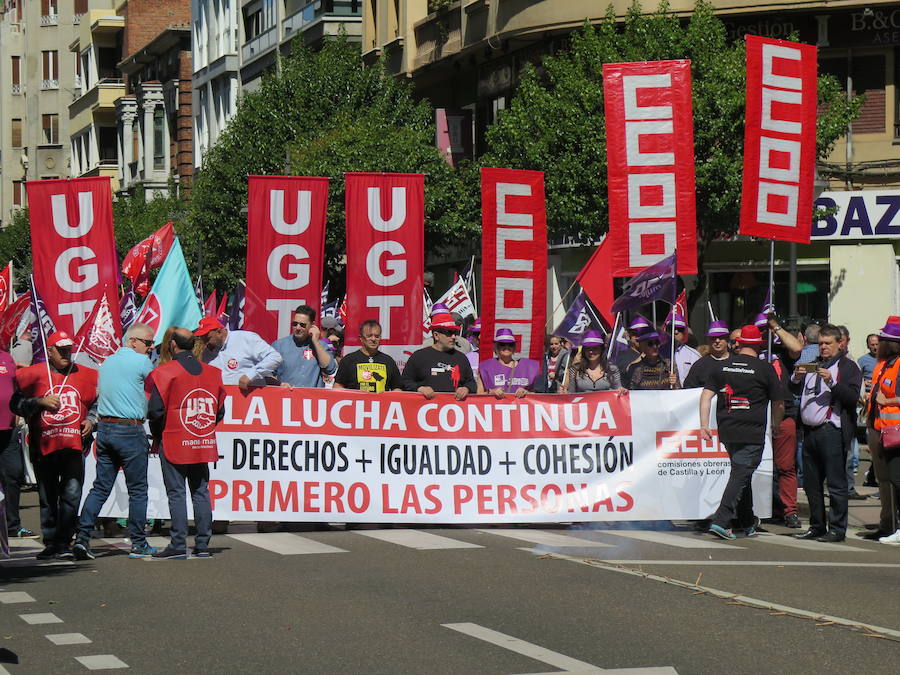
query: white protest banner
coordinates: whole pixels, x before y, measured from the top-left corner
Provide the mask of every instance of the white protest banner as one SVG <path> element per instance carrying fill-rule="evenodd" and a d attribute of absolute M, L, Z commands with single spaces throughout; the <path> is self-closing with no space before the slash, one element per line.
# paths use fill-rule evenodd
<path fill-rule="evenodd" d="M 432 523 L 496 523 L 700 519 L 708 516 L 717 508 L 730 469 L 724 446 L 701 440 L 698 414 L 700 390 L 671 391 L 601 392 L 583 395 L 529 395 L 522 399 L 473 396 L 461 402 L 441 393 L 432 401 L 411 393 L 370 394 L 345 390 L 258 388 L 245 395 L 229 385 L 226 416 L 217 431 L 220 461 L 211 467 L 210 488 L 216 520 Z M 756 515 L 764 517 L 770 514 L 772 477 L 771 449 L 767 443 L 764 460 L 754 477 Z M 149 517 L 168 517 L 157 459 L 150 464 Z M 127 495 L 121 480 L 102 515 L 127 515 Z M 84 492 L 90 489 L 94 467 L 90 457 Z"/>

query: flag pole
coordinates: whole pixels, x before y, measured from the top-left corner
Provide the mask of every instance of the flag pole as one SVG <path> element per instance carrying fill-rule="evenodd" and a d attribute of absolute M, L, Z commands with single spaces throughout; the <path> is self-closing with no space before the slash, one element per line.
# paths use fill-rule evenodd
<path fill-rule="evenodd" d="M 473 254 L 471 258 L 470 265 L 471 272 L 469 281 L 471 288 L 470 287 L 472 303 L 477 317 L 479 313 L 475 279 L 475 255 Z"/>
<path fill-rule="evenodd" d="M 675 343 L 676 339 L 675 334 L 675 318 L 678 293 L 677 286 L 677 247 L 674 252 L 673 271 L 673 297 L 671 314 L 672 316 L 670 337 L 671 347 L 670 376 L 675 372 Z"/>
<path fill-rule="evenodd" d="M 612 331 L 609 336 L 609 342 L 607 350 L 607 360 L 611 359 L 612 352 L 618 331 L 618 327 L 622 312 L 617 312 L 612 329 Z"/>
<path fill-rule="evenodd" d="M 710 300 L 707 300 L 707 303 L 710 316 L 710 322 L 716 321 L 717 320 Z"/>
<path fill-rule="evenodd" d="M 545 332 L 550 329 L 550 324 L 553 320 L 553 317 L 556 311 L 562 306 L 565 301 L 565 299 L 568 295 L 573 289 L 578 282 L 576 279 L 570 286 L 562 296 L 560 301 L 554 308 L 549 315 L 545 323 Z"/>
<path fill-rule="evenodd" d="M 45 357 L 45 361 L 48 377 L 49 393 L 52 394 L 53 390 L 52 376 L 49 361 L 49 357 L 42 323 L 40 315 L 40 308 L 38 304 L 38 297 L 36 292 L 36 288 L 34 283 L 33 274 L 30 274 L 30 282 L 32 293 L 32 300 L 37 311 L 36 314 L 36 319 L 43 349 Z"/>
<path fill-rule="evenodd" d="M 61 385 L 60 386 L 61 392 L 65 385 L 69 376 L 70 375 L 75 364 L 75 359 L 81 351 L 87 336 L 86 333 L 82 338 L 76 351 L 72 355 L 69 366 L 68 371 L 64 377 Z"/>
<path fill-rule="evenodd" d="M 773 238 L 770 242 L 769 282 L 769 298 L 770 306 L 774 308 L 774 267 L 775 241 Z M 771 330 L 767 330 L 767 336 L 768 340 L 767 349 L 767 360 L 771 361 L 773 336 Z"/>

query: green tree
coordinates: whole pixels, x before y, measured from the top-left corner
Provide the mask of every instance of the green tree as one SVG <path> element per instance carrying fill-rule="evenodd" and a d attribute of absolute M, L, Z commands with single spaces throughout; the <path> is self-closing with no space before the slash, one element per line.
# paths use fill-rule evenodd
<path fill-rule="evenodd" d="M 28 278 L 31 273 L 32 266 L 30 228 L 27 207 L 15 212 L 8 227 L 0 229 L 0 270 L 10 261 L 13 261 L 14 273 L 14 283 L 18 292 L 26 291 L 28 284 Z"/>
<path fill-rule="evenodd" d="M 206 157 L 192 195 L 190 229 L 186 248 L 189 259 L 196 261 L 202 254 L 204 278 L 221 287 L 245 275 L 247 175 L 256 174 L 331 176 L 327 230 L 326 266 L 333 272 L 344 252 L 343 171 L 421 172 L 426 174 L 426 235 L 430 241 L 467 230 L 461 204 L 471 204 L 457 195 L 462 182 L 441 158 L 434 144 L 433 112 L 427 103 L 413 101 L 407 83 L 388 74 L 381 63 L 367 69 L 362 62 L 358 47 L 341 38 L 326 44 L 319 53 L 300 47 L 282 61 L 280 71 L 265 78 L 259 91 L 244 96 L 232 121 Z"/>
<path fill-rule="evenodd" d="M 485 164 L 546 171 L 548 225 L 552 235 L 601 235 L 608 231 L 606 144 L 603 110 L 602 67 L 605 63 L 675 59 L 691 59 L 699 255 L 714 237 L 736 234 L 739 220 L 742 171 L 745 93 L 745 56 L 743 42 L 728 43 L 724 25 L 714 14 L 713 6 L 701 0 L 686 23 L 668 12 L 668 4 L 664 1 L 653 15 L 644 15 L 639 4 L 632 5 L 623 23 L 617 23 L 613 6 L 597 27 L 587 24 L 572 34 L 569 49 L 556 56 L 544 58 L 541 71 L 527 67 L 510 106 L 487 132 L 488 153 L 481 159 Z M 833 76 L 819 76 L 818 157 L 825 157 L 858 113 L 862 98 L 848 99 Z"/>
<path fill-rule="evenodd" d="M 187 202 L 178 196 L 155 196 L 148 201 L 143 188 L 138 187 L 132 195 L 121 197 L 113 202 L 113 210 L 116 246 L 120 261 L 133 246 L 150 235 L 171 220 L 177 235 L 185 228 Z M 169 195 L 174 195 L 176 191 L 174 185 L 170 185 Z"/>

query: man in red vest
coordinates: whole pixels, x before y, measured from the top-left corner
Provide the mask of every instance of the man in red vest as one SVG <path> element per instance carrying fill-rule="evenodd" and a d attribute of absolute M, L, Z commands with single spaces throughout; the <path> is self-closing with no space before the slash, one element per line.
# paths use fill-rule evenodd
<path fill-rule="evenodd" d="M 28 421 L 30 450 L 39 491 L 41 524 L 45 549 L 36 555 L 38 559 L 69 559 L 73 557 L 70 546 L 75 529 L 84 476 L 83 439 L 90 436 L 96 422 L 96 410 L 91 410 L 97 397 L 98 371 L 73 364 L 71 357 L 73 341 L 66 332 L 60 331 L 50 335 L 46 341 L 48 363 L 38 363 L 16 371 L 16 390 L 10 403 L 11 410 Z"/>
<path fill-rule="evenodd" d="M 146 388 L 150 395 L 148 406 L 148 419 L 155 446 L 161 441 L 160 463 L 169 503 L 171 524 L 169 545 L 154 557 L 165 559 L 185 559 L 187 555 L 186 539 L 188 534 L 185 481 L 190 489 L 196 529 L 195 546 L 192 552 L 193 557 L 211 557 L 208 547 L 212 531 L 212 510 L 208 486 L 210 462 L 218 461 L 215 428 L 224 415 L 224 393 L 221 370 L 200 362 L 192 354 L 195 338 L 186 328 L 177 328 L 171 338 L 172 360 L 154 370 L 146 381 Z"/>

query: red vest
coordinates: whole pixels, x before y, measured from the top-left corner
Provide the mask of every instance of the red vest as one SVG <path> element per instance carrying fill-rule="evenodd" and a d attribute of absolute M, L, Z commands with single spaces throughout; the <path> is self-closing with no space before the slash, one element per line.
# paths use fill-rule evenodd
<path fill-rule="evenodd" d="M 76 449 L 82 452 L 81 423 L 85 418 L 90 407 L 97 397 L 97 386 L 98 374 L 96 370 L 76 365 L 68 376 L 51 369 L 51 375 L 53 387 L 52 392 L 47 380 L 48 369 L 46 363 L 40 363 L 16 371 L 16 382 L 23 395 L 28 398 L 43 397 L 52 393 L 60 396 L 61 406 L 57 412 L 44 411 L 28 420 L 31 443 L 37 442 L 43 456 L 61 449 Z"/>
<path fill-rule="evenodd" d="M 171 361 L 153 370 L 151 377 L 165 405 L 166 417 L 162 438 L 163 453 L 167 461 L 174 464 L 190 464 L 219 461 L 215 434 L 217 412 L 223 404 L 225 395 L 220 369 L 201 363 L 202 372 L 197 376 L 189 374 L 178 361 Z"/>

